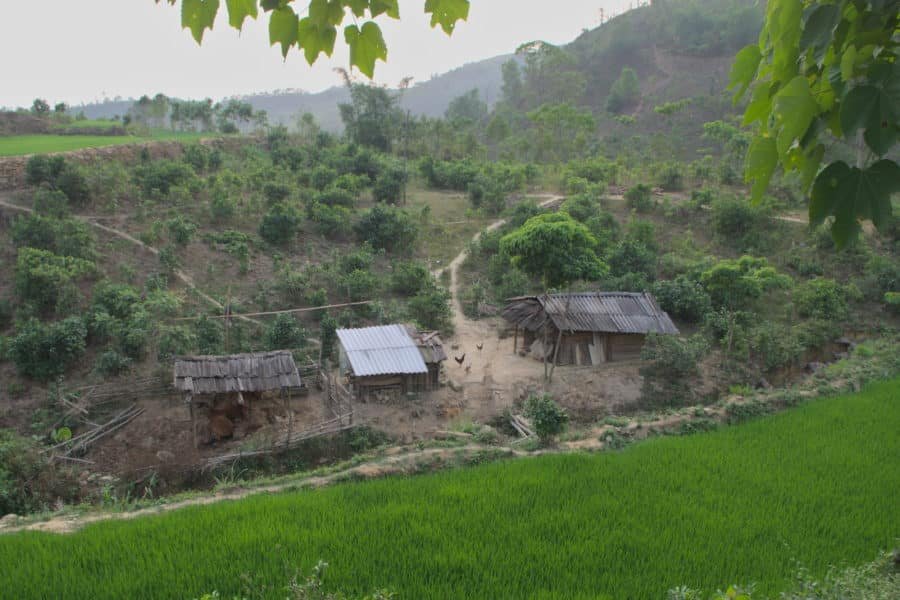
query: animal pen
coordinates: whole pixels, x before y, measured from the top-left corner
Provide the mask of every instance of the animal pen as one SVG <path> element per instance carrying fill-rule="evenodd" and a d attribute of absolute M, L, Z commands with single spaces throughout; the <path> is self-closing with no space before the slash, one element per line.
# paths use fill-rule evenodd
<path fill-rule="evenodd" d="M 433 391 L 439 387 L 442 362 L 447 359 L 442 341 L 436 332 L 419 332 L 412 326 L 395 324 L 386 326 L 338 330 L 340 364 L 340 376 L 348 382 L 351 394 L 356 400 L 386 402 L 398 401 L 404 395 Z"/>
<path fill-rule="evenodd" d="M 659 307 L 652 295 L 644 293 L 608 292 L 589 292 L 587 293 L 551 294 L 511 298 L 502 313 L 503 318 L 515 326 L 514 341 L 514 353 L 530 354 L 537 359 L 559 365 L 590 366 L 613 362 L 639 359 L 647 335 L 651 333 L 678 335 L 678 330 L 667 313 Z M 523 334 L 520 347 L 520 329 Z"/>
<path fill-rule="evenodd" d="M 303 386 L 300 375 L 292 355 L 288 350 L 275 352 L 229 355 L 225 356 L 198 356 L 176 358 L 174 366 L 174 386 L 183 396 L 189 408 L 194 446 L 199 446 L 197 414 L 199 406 L 205 406 L 211 414 L 218 403 L 224 403 L 228 408 L 224 414 L 214 416 L 210 414 L 210 427 L 214 436 L 230 435 L 229 428 L 233 428 L 233 418 L 248 417 L 253 402 L 260 399 L 263 394 L 277 392 L 284 403 L 286 410 L 290 407 L 291 394 L 299 391 Z M 289 409 L 289 429 L 292 425 L 292 414 Z M 216 427 L 223 428 L 218 432 L 214 431 Z"/>

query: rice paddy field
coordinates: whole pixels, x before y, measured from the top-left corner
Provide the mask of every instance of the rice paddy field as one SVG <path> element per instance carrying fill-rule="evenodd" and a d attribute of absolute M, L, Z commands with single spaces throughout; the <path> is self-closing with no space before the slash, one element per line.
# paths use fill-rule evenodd
<path fill-rule="evenodd" d="M 735 582 L 756 582 L 760 597 L 774 596 L 788 584 L 798 562 L 821 576 L 829 565 L 856 565 L 874 559 L 880 549 L 894 548 L 900 533 L 897 495 L 900 479 L 900 379 L 871 386 L 860 394 L 820 399 L 786 412 L 743 425 L 696 436 L 655 438 L 618 452 L 521 459 L 421 476 L 342 484 L 328 489 L 253 498 L 134 520 L 98 523 L 70 536 L 32 533 L 0 536 L 0 598 L 191 598 L 216 589 L 228 597 L 240 591 L 243 572 L 274 585 L 272 597 L 284 597 L 285 565 L 309 570 L 320 558 L 330 563 L 327 585 L 360 595 L 389 586 L 402 598 L 664 598 L 667 589 L 682 584 L 711 591 Z"/>
<path fill-rule="evenodd" d="M 162 131 L 146 137 L 102 135 L 53 135 L 49 134 L 8 136 L 0 137 L 0 156 L 13 156 L 70 151 L 74 150 L 152 141 L 159 141 L 172 139 L 190 141 L 204 136 L 200 134 Z"/>

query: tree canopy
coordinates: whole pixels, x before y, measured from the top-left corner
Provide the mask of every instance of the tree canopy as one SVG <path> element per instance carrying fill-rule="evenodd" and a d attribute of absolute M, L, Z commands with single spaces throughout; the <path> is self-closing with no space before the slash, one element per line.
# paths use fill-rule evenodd
<path fill-rule="evenodd" d="M 756 125 L 756 132 L 748 151 L 745 174 L 756 202 L 762 197 L 777 167 L 800 173 L 804 191 L 810 191 L 809 217 L 814 226 L 833 216 L 832 235 L 840 247 L 858 232 L 860 220 L 871 220 L 879 229 L 888 225 L 892 215 L 890 195 L 900 189 L 900 165 L 886 156 L 896 144 L 900 133 L 900 68 L 897 33 L 900 22 L 897 0 L 770 0 L 767 5 L 766 20 L 758 42 L 738 52 L 731 74 L 731 88 L 736 90 L 735 101 L 751 92 L 743 123 Z M 838 159 L 819 171 L 826 152 L 825 132 L 856 145 L 857 159 L 854 167 Z"/>
<path fill-rule="evenodd" d="M 271 45 L 279 44 L 284 58 L 293 49 L 302 51 L 309 64 L 313 64 L 322 53 L 331 56 L 335 46 L 338 30 L 350 14 L 354 23 L 343 27 L 344 40 L 350 51 L 350 63 L 368 77 L 373 78 L 376 60 L 386 61 L 388 49 L 379 26 L 373 19 L 357 24 L 357 19 L 365 18 L 374 19 L 382 15 L 395 19 L 400 19 L 399 0 L 311 0 L 305 9 L 303 3 L 292 0 L 225 0 L 229 24 L 233 28 L 240 30 L 247 18 L 257 19 L 260 12 L 269 15 L 269 36 Z M 220 0 L 181 0 L 181 19 L 183 28 L 189 29 L 196 42 L 201 43 L 206 29 L 212 29 L 220 8 Z M 445 33 L 452 34 L 458 21 L 467 20 L 470 4 L 469 0 L 424 0 L 424 11 L 431 16 L 431 27 L 440 26 Z M 172 6 L 179 0 L 165 0 Z"/>
<path fill-rule="evenodd" d="M 599 260 L 595 252 L 597 241 L 586 226 L 576 221 L 566 213 L 547 213 L 530 218 L 522 227 L 503 237 L 500 243 L 500 250 L 512 258 L 512 262 L 527 272 L 541 276 L 547 287 L 557 287 L 579 279 L 597 280 L 608 272 L 607 266 Z"/>

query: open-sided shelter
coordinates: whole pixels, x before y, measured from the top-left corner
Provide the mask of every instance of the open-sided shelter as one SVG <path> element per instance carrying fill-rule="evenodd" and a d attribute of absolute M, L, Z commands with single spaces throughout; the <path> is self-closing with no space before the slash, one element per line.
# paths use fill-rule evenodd
<path fill-rule="evenodd" d="M 596 365 L 610 362 L 639 359 L 646 336 L 650 333 L 678 334 L 678 330 L 666 312 L 659 307 L 652 295 L 644 293 L 608 292 L 588 292 L 565 294 L 548 294 L 511 298 L 501 315 L 515 326 L 514 351 L 519 351 L 519 334 L 521 329 L 523 348 L 540 359 L 555 360 L 557 365 Z"/>
<path fill-rule="evenodd" d="M 290 351 L 275 351 L 270 352 L 216 356 L 193 356 L 176 358 L 174 365 L 174 387 L 184 395 L 189 406 L 196 446 L 196 434 L 195 403 L 213 406 L 218 398 L 229 395 L 240 407 L 247 406 L 247 396 L 256 396 L 268 392 L 277 392 L 288 400 L 292 390 L 302 387 L 302 380 Z"/>
<path fill-rule="evenodd" d="M 410 326 L 396 324 L 384 326 L 338 330 L 340 375 L 348 379 L 352 393 L 356 399 L 364 401 L 374 400 L 381 401 L 397 400 L 404 394 L 430 391 L 438 388 L 441 364 L 447 357 L 443 349 L 443 344 L 436 332 L 422 333 Z"/>

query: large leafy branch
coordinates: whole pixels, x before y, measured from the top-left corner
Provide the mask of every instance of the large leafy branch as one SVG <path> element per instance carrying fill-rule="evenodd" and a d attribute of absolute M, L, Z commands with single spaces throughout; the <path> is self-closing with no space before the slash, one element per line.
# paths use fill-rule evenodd
<path fill-rule="evenodd" d="M 257 19 L 261 13 L 268 14 L 270 45 L 280 45 L 284 58 L 293 49 L 302 51 L 309 64 L 313 64 L 321 54 L 332 56 L 339 29 L 348 17 L 354 22 L 343 28 L 344 40 L 350 51 L 350 63 L 371 79 L 374 74 L 376 60 L 386 61 L 388 49 L 379 26 L 373 19 L 382 15 L 395 19 L 400 19 L 399 0 L 314 0 L 298 2 L 291 0 L 225 0 L 230 26 L 240 31 L 247 18 Z M 196 42 L 201 43 L 206 29 L 212 29 L 220 8 L 220 0 L 181 0 L 181 18 L 183 27 L 189 29 Z M 470 0 L 424 0 L 424 12 L 431 15 L 431 27 L 439 27 L 449 35 L 459 21 L 468 19 Z M 165 0 L 172 6 L 179 0 Z M 361 25 L 356 19 L 368 19 Z"/>
<path fill-rule="evenodd" d="M 752 198 L 759 202 L 778 166 L 800 174 L 804 191 L 810 193 L 809 220 L 815 226 L 833 217 L 832 236 L 840 246 L 857 234 L 860 220 L 871 220 L 879 229 L 892 219 L 891 194 L 900 190 L 900 167 L 887 156 L 897 142 L 900 131 L 900 66 L 898 54 L 900 0 L 768 0 L 766 22 L 757 44 L 748 46 L 737 55 L 732 71 L 730 88 L 735 89 L 735 102 L 750 93 L 743 124 L 757 128 L 747 154 L 746 179 L 752 186 Z M 855 166 L 837 160 L 821 168 L 826 149 L 823 140 L 827 134 L 847 140 L 858 148 Z"/>

